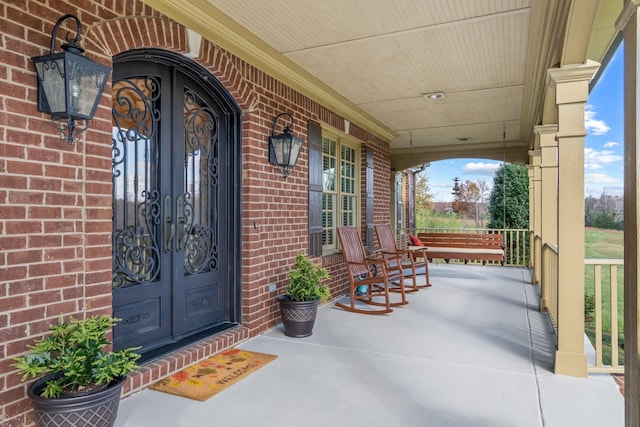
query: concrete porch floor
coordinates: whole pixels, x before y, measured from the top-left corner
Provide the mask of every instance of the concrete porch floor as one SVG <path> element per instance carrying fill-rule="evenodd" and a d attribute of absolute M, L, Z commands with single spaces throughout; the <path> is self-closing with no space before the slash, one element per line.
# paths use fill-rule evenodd
<path fill-rule="evenodd" d="M 432 287 L 408 295 L 409 303 L 387 315 L 371 316 L 347 312 L 328 304 L 320 308 L 313 335 L 307 338 L 289 338 L 277 327 L 238 346 L 247 350 L 275 354 L 276 360 L 205 402 L 200 402 L 146 389 L 122 400 L 115 427 L 272 426 L 476 426 L 562 426 L 624 426 L 624 401 L 612 376 L 604 374 L 592 375 L 585 379 L 554 375 L 552 369 L 555 338 L 548 318 L 537 311 L 538 287 L 531 285 L 529 270 L 511 267 L 430 264 Z"/>

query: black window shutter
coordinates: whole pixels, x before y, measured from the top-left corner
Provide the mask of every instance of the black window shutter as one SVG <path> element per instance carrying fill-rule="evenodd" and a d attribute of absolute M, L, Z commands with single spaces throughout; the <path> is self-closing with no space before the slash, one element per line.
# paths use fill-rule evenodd
<path fill-rule="evenodd" d="M 374 227 L 374 217 L 373 213 L 374 205 L 374 157 L 372 148 L 366 146 L 366 168 L 365 194 L 366 192 L 365 201 L 365 209 L 366 237 L 365 242 L 367 246 L 374 246 L 374 241 L 373 235 Z"/>
<path fill-rule="evenodd" d="M 403 228 L 403 213 L 404 205 L 403 207 L 402 186 L 402 173 L 396 173 L 395 178 L 395 184 L 396 216 L 396 229 L 399 230 Z"/>
<path fill-rule="evenodd" d="M 322 213 L 322 196 L 323 192 L 322 179 L 323 166 L 322 161 L 322 133 L 320 124 L 309 120 L 308 125 L 309 155 L 309 188 L 308 207 L 309 211 L 308 215 L 309 221 L 309 246 L 308 251 L 310 256 L 322 256 L 322 238 L 323 234 Z"/>

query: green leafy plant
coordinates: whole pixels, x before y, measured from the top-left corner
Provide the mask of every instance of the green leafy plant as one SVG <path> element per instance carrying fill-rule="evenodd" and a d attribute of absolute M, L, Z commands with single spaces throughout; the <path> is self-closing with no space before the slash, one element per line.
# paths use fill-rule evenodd
<path fill-rule="evenodd" d="M 289 273 L 289 285 L 284 294 L 292 301 L 307 301 L 320 300 L 320 302 L 325 302 L 331 297 L 330 292 L 327 286 L 321 284 L 321 280 L 329 278 L 329 274 L 326 269 L 312 263 L 308 257 L 302 253 L 298 253 L 293 268 Z"/>
<path fill-rule="evenodd" d="M 48 381 L 41 394 L 44 398 L 57 398 L 63 394 L 89 391 L 99 385 L 107 384 L 113 380 L 124 376 L 138 368 L 137 361 L 141 355 L 134 353 L 139 347 L 119 350 L 115 352 L 104 352 L 104 347 L 112 343 L 105 336 L 119 320 L 106 315 L 92 317 L 82 320 L 72 319 L 68 322 L 63 322 L 62 318 L 55 324 L 50 327 L 48 335 L 28 346 L 30 352 L 23 356 L 14 359 L 15 363 L 10 365 L 19 369 L 23 380 L 43 374 L 59 374 Z"/>

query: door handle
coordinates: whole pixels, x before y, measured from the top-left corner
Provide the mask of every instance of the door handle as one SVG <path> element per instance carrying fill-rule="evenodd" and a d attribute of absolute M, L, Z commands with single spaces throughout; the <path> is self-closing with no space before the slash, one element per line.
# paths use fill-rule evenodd
<path fill-rule="evenodd" d="M 172 209 L 171 197 L 168 194 L 164 199 L 164 210 L 163 208 L 164 215 L 163 222 L 165 239 L 164 240 L 164 252 L 172 252 L 172 244 L 175 233 L 175 225 L 173 222 L 171 209 Z"/>
<path fill-rule="evenodd" d="M 186 230 L 186 222 L 184 208 L 184 200 L 182 196 L 178 196 L 176 200 L 176 251 L 180 253 L 183 249 L 186 242 L 187 235 Z"/>

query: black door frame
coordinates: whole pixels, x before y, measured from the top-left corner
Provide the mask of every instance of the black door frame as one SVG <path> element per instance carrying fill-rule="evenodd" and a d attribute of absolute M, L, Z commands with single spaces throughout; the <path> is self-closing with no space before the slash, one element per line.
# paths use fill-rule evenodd
<path fill-rule="evenodd" d="M 225 130 L 228 147 L 227 181 L 226 190 L 220 194 L 228 208 L 224 220 L 228 226 L 228 238 L 226 242 L 220 242 L 219 250 L 227 252 L 226 282 L 228 286 L 228 300 L 219 302 L 228 305 L 228 321 L 206 330 L 200 331 L 177 341 L 153 350 L 143 355 L 144 360 L 168 352 L 189 342 L 201 339 L 206 336 L 210 336 L 239 324 L 241 320 L 241 264 L 242 218 L 242 202 L 241 123 L 241 110 L 227 89 L 206 69 L 192 60 L 176 53 L 159 49 L 136 49 L 116 55 L 113 59 L 114 65 L 134 61 L 147 61 L 161 64 L 171 67 L 178 67 L 188 77 L 199 82 L 203 90 L 218 103 L 219 107 L 225 115 L 227 125 Z M 115 341 L 114 348 L 121 347 Z"/>

